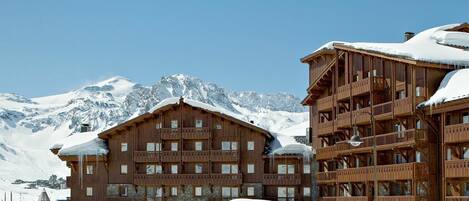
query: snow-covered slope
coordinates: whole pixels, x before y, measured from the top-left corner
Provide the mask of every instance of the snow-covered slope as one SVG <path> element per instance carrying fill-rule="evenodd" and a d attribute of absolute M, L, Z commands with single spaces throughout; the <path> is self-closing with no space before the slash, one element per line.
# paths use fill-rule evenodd
<path fill-rule="evenodd" d="M 63 176 L 69 174 L 65 164 L 49 151 L 50 145 L 78 132 L 80 124 L 89 123 L 93 131 L 99 132 L 148 111 L 166 98 L 181 96 L 214 106 L 244 117 L 267 129 L 277 132 L 304 123 L 309 119 L 305 109 L 300 103 L 300 99 L 291 95 L 283 93 L 273 94 L 262 94 L 254 92 L 237 92 L 225 89 L 216 85 L 191 76 L 178 74 L 170 76 L 163 77 L 153 85 L 149 86 L 140 85 L 122 77 L 115 77 L 96 83 L 87 85 L 66 93 L 46 97 L 28 98 L 15 94 L 0 94 L 0 179 L 0 191 L 10 189 L 4 189 L 15 179 L 31 180 L 48 178 L 52 174 Z"/>

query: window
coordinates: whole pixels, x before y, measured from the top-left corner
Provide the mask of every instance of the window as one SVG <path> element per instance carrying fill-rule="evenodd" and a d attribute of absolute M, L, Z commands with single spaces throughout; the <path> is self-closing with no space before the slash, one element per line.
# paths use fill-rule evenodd
<path fill-rule="evenodd" d="M 91 187 L 86 187 L 86 196 L 90 197 L 93 196 L 93 188 Z"/>
<path fill-rule="evenodd" d="M 177 187 L 171 187 L 171 196 L 177 196 L 178 192 L 178 191 Z"/>
<path fill-rule="evenodd" d="M 218 130 L 221 130 L 222 128 L 221 124 L 216 124 L 215 128 Z"/>
<path fill-rule="evenodd" d="M 158 174 L 162 174 L 162 166 L 160 165 L 156 165 L 155 168 L 155 173 Z"/>
<path fill-rule="evenodd" d="M 232 164 L 231 167 L 231 173 L 234 174 L 238 174 L 238 165 L 236 164 Z"/>
<path fill-rule="evenodd" d="M 230 150 L 231 148 L 231 143 L 228 141 L 222 141 L 222 150 Z"/>
<path fill-rule="evenodd" d="M 196 164 L 195 167 L 195 173 L 199 174 L 203 172 L 203 165 L 201 164 Z"/>
<path fill-rule="evenodd" d="M 146 174 L 155 174 L 156 172 L 156 166 L 154 165 L 146 165 Z"/>
<path fill-rule="evenodd" d="M 161 143 L 155 143 L 155 151 L 161 151 L 162 148 Z"/>
<path fill-rule="evenodd" d="M 278 164 L 278 167 L 277 168 L 278 174 L 295 174 L 295 166 L 292 164 L 287 164 L 289 165 L 283 164 Z"/>
<path fill-rule="evenodd" d="M 128 144 L 126 143 L 121 143 L 121 152 L 126 152 L 128 149 Z"/>
<path fill-rule="evenodd" d="M 195 142 L 195 150 L 198 151 L 202 151 L 202 149 L 203 143 L 199 141 Z"/>
<path fill-rule="evenodd" d="M 237 150 L 237 142 L 233 141 L 232 143 L 231 141 L 231 150 Z"/>
<path fill-rule="evenodd" d="M 416 97 L 419 97 L 423 96 L 423 87 L 416 87 Z"/>
<path fill-rule="evenodd" d="M 286 198 L 287 196 L 287 188 L 285 187 L 278 187 L 277 189 L 277 193 L 279 198 Z"/>
<path fill-rule="evenodd" d="M 247 148 L 249 151 L 255 150 L 254 149 L 254 141 L 248 141 Z"/>
<path fill-rule="evenodd" d="M 202 128 L 203 126 L 203 120 L 200 119 L 196 119 L 195 122 L 195 127 L 198 128 Z"/>
<path fill-rule="evenodd" d="M 86 168 L 86 174 L 88 175 L 92 175 L 93 173 L 93 165 L 87 165 Z"/>
<path fill-rule="evenodd" d="M 294 174 L 295 172 L 295 166 L 294 165 L 290 165 L 290 164 L 286 167 L 288 167 L 288 169 L 287 173 L 290 174 Z"/>
<path fill-rule="evenodd" d="M 468 158 L 469 160 L 469 148 L 467 147 L 463 147 L 463 159 L 467 160 Z"/>
<path fill-rule="evenodd" d="M 156 123 L 155 128 L 157 129 L 161 129 L 162 127 L 162 123 L 160 122 L 158 123 Z"/>
<path fill-rule="evenodd" d="M 238 174 L 238 165 L 236 164 L 222 164 L 221 169 L 222 167 L 222 174 Z"/>
<path fill-rule="evenodd" d="M 155 143 L 147 143 L 146 146 L 146 151 L 150 152 L 154 152 L 155 150 Z"/>
<path fill-rule="evenodd" d="M 178 151 L 178 143 L 176 142 L 172 142 L 171 145 L 171 151 Z"/>
<path fill-rule="evenodd" d="M 122 185 L 122 187 L 121 185 L 119 189 L 120 193 L 119 191 L 120 196 L 125 197 L 129 196 L 128 195 L 128 186 L 124 185 Z"/>
<path fill-rule="evenodd" d="M 452 160 L 452 151 L 449 147 L 447 150 L 447 160 Z"/>
<path fill-rule="evenodd" d="M 171 120 L 171 128 L 174 129 L 178 128 L 178 121 L 176 120 Z"/>
<path fill-rule="evenodd" d="M 155 194 L 157 198 L 158 197 L 163 197 L 163 188 L 161 187 L 157 187 L 156 190 Z"/>
<path fill-rule="evenodd" d="M 247 173 L 251 174 L 254 173 L 255 173 L 255 168 L 254 164 L 248 164 L 247 167 Z"/>
<path fill-rule="evenodd" d="M 421 152 L 417 151 L 416 152 L 416 162 L 422 162 L 421 156 Z"/>
<path fill-rule="evenodd" d="M 303 173 L 306 174 L 310 174 L 311 172 L 311 166 L 308 164 L 304 164 L 303 167 Z"/>
<path fill-rule="evenodd" d="M 236 187 L 222 187 L 222 196 L 223 198 L 238 197 L 239 195 L 239 189 Z"/>
<path fill-rule="evenodd" d="M 202 196 L 202 187 L 195 187 L 194 192 L 195 192 L 195 196 Z"/>
<path fill-rule="evenodd" d="M 178 172 L 178 165 L 171 165 L 171 173 L 173 174 L 177 174 Z"/>
<path fill-rule="evenodd" d="M 418 120 L 416 122 L 416 129 L 421 129 L 421 122 L 422 121 Z"/>
<path fill-rule="evenodd" d="M 310 197 L 311 193 L 311 192 L 309 187 L 304 187 L 303 190 L 303 196 L 308 197 Z"/>
<path fill-rule="evenodd" d="M 464 124 L 469 123 L 469 113 L 468 112 L 464 112 L 463 115 L 463 122 Z"/>
<path fill-rule="evenodd" d="M 256 195 L 254 193 L 254 189 L 255 191 L 254 187 L 247 187 L 247 196 L 252 196 Z"/>
<path fill-rule="evenodd" d="M 128 167 L 125 163 L 124 165 L 121 165 L 121 174 L 127 174 L 128 172 Z"/>

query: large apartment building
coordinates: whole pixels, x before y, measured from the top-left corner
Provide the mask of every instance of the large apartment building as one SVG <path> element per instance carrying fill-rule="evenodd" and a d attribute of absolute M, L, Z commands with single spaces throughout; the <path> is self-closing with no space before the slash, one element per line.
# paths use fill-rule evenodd
<path fill-rule="evenodd" d="M 250 122 L 243 121 L 238 115 L 203 103 L 181 98 L 171 98 L 162 101 L 153 110 L 110 129 L 99 133 L 95 132 L 78 133 L 53 146 L 51 150 L 67 163 L 71 170 L 71 176 L 67 178 L 67 184 L 71 189 L 71 201 L 102 200 L 116 201 L 135 200 L 155 201 L 160 200 L 229 200 L 233 198 L 268 198 L 282 200 L 311 200 L 311 154 L 304 154 L 304 148 L 308 147 L 307 153 L 311 153 L 309 146 L 294 143 L 286 144 L 268 131 L 257 126 Z"/>
<path fill-rule="evenodd" d="M 469 173 L 468 162 L 464 161 L 469 133 L 468 126 L 463 124 L 469 121 L 467 101 L 460 101 L 458 107 L 452 106 L 453 102 L 443 104 L 448 105 L 435 111 L 431 106 L 423 107 L 439 88 L 440 83 L 448 72 L 461 67 L 469 67 L 469 25 L 464 23 L 442 26 L 426 30 L 416 35 L 406 32 L 404 43 L 363 43 L 329 42 L 311 54 L 303 58 L 302 62 L 309 65 L 309 81 L 308 94 L 302 103 L 310 107 L 310 125 L 312 132 L 312 147 L 317 150 L 315 160 L 319 166 L 315 176 L 318 185 L 316 196 L 322 201 L 337 200 L 369 201 L 376 197 L 381 201 L 440 200 L 467 200 L 469 193 Z M 440 87 L 446 85 L 443 81 Z"/>

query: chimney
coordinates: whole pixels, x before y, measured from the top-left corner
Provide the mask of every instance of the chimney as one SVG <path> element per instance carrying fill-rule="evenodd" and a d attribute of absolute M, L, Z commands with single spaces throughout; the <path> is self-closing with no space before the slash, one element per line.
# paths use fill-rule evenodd
<path fill-rule="evenodd" d="M 249 123 L 254 124 L 254 121 L 252 120 L 249 121 L 251 122 Z"/>
<path fill-rule="evenodd" d="M 80 128 L 80 132 L 82 133 L 91 131 L 91 129 L 90 124 L 84 123 L 86 124 L 81 124 Z"/>
<path fill-rule="evenodd" d="M 415 36 L 415 33 L 413 32 L 405 32 L 404 35 L 404 41 L 408 41 L 409 40 Z"/>

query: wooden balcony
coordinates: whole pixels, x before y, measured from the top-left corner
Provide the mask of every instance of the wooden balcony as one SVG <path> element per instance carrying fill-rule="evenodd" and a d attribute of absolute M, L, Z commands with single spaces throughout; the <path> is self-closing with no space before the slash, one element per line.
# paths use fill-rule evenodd
<path fill-rule="evenodd" d="M 161 139 L 164 140 L 179 140 L 181 136 L 181 132 L 180 128 L 161 128 L 159 130 L 161 134 Z"/>
<path fill-rule="evenodd" d="M 240 185 L 242 182 L 242 174 L 154 174 L 150 175 L 144 174 L 136 174 L 134 177 L 134 184 L 139 185 L 200 185 L 205 185 L 209 184 L 218 185 Z"/>
<path fill-rule="evenodd" d="M 209 139 L 210 135 L 210 128 L 204 127 L 206 128 L 182 128 L 182 133 L 183 139 L 191 139 L 200 140 Z"/>
<path fill-rule="evenodd" d="M 339 201 L 367 201 L 369 200 L 367 196 L 352 196 L 350 197 L 337 197 L 336 200 Z"/>
<path fill-rule="evenodd" d="M 317 148 L 316 153 L 316 159 L 319 160 L 325 160 L 335 158 L 337 156 L 336 153 L 336 146 L 330 146 L 328 147 L 323 147 Z"/>
<path fill-rule="evenodd" d="M 160 151 L 156 152 L 140 151 L 135 151 L 134 154 L 134 161 L 137 162 L 179 162 L 181 159 L 181 155 L 179 151 Z"/>
<path fill-rule="evenodd" d="M 346 85 L 339 86 L 337 89 L 337 100 L 342 100 L 350 97 L 350 85 L 348 84 L 344 84 Z"/>
<path fill-rule="evenodd" d="M 338 197 L 320 197 L 319 196 L 318 201 L 336 201 Z"/>
<path fill-rule="evenodd" d="M 328 172 L 317 172 L 316 174 L 317 182 L 320 183 L 332 183 L 336 182 L 337 175 L 335 171 L 330 171 Z"/>
<path fill-rule="evenodd" d="M 385 134 L 380 134 L 376 136 L 376 143 L 378 150 L 392 149 L 398 147 L 402 147 L 411 146 L 415 145 L 420 142 L 425 142 L 427 139 L 427 134 L 426 130 L 420 129 L 414 130 L 416 129 L 410 129 L 404 131 Z M 353 152 L 357 152 L 368 151 L 372 149 L 373 143 L 373 136 L 368 136 L 370 137 L 365 137 L 361 138 L 363 142 L 360 146 L 356 147 L 351 146 L 347 141 L 343 141 L 336 143 L 336 146 L 341 147 L 341 149 L 337 149 L 336 151 L 338 155 L 349 154 Z"/>
<path fill-rule="evenodd" d="M 338 114 L 337 119 L 337 127 L 342 128 L 346 128 L 351 127 L 351 119 L 350 112 L 346 112 L 344 113 Z"/>
<path fill-rule="evenodd" d="M 465 201 L 469 200 L 469 196 L 446 196 L 445 199 L 445 201 Z"/>
<path fill-rule="evenodd" d="M 225 185 L 232 185 L 230 186 L 236 185 L 240 185 L 243 183 L 242 180 L 242 174 L 210 174 L 210 184 L 215 185 L 220 185 L 218 186 Z M 206 182 L 205 183 L 206 185 Z"/>
<path fill-rule="evenodd" d="M 386 165 L 377 166 L 376 173 L 377 179 L 381 181 L 403 180 L 414 179 L 414 174 L 421 175 L 425 175 L 421 172 L 426 171 L 425 164 L 421 163 L 406 163 L 402 164 L 398 164 Z M 337 170 L 337 182 L 357 182 L 374 181 L 374 166 L 367 166 L 369 167 L 364 167 L 343 169 Z"/>
<path fill-rule="evenodd" d="M 318 125 L 318 136 L 325 135 L 333 133 L 334 129 L 333 125 L 333 121 L 327 121 L 325 122 L 320 122 Z"/>
<path fill-rule="evenodd" d="M 465 177 L 469 177 L 469 160 L 452 160 L 448 161 L 445 161 L 445 177 L 450 178 L 456 178 Z"/>
<path fill-rule="evenodd" d="M 366 124 L 370 124 L 371 120 L 370 113 L 371 115 L 371 108 L 369 107 L 365 107 L 367 108 L 362 108 L 358 110 L 353 111 L 353 121 L 356 121 L 356 124 L 361 125 Z"/>
<path fill-rule="evenodd" d="M 378 201 L 414 201 L 418 200 L 416 196 L 414 196 L 408 195 L 410 196 L 378 196 Z"/>
<path fill-rule="evenodd" d="M 393 102 L 387 102 L 379 104 L 373 106 L 373 114 L 376 120 L 383 120 L 390 119 L 392 118 L 393 108 Z"/>
<path fill-rule="evenodd" d="M 410 97 L 405 97 L 407 98 L 395 100 L 393 105 L 394 111 L 394 115 L 397 116 L 404 116 L 413 114 L 414 106 L 412 103 L 412 98 Z"/>
<path fill-rule="evenodd" d="M 333 105 L 333 96 L 326 96 L 328 97 L 321 98 L 317 100 L 317 103 L 318 111 L 327 111 L 332 109 Z"/>
<path fill-rule="evenodd" d="M 447 143 L 448 143 L 469 142 L 469 124 L 465 123 L 467 124 L 461 124 L 449 125 L 445 126 L 444 131 L 444 142 Z"/>
<path fill-rule="evenodd" d="M 239 152 L 237 151 L 231 151 L 217 150 L 214 150 L 210 151 L 210 157 L 211 161 L 215 162 L 234 161 L 238 161 L 239 159 Z"/>
<path fill-rule="evenodd" d="M 266 185 L 300 185 L 301 183 L 301 175 L 299 174 L 264 174 L 263 179 L 263 184 Z"/>
<path fill-rule="evenodd" d="M 369 93 L 370 91 L 370 79 L 368 78 L 364 79 L 362 79 L 351 83 L 352 87 L 352 96 L 361 95 L 359 94 Z"/>
<path fill-rule="evenodd" d="M 182 154 L 182 161 L 187 162 L 204 162 L 209 161 L 210 155 L 210 151 L 183 151 Z"/>

